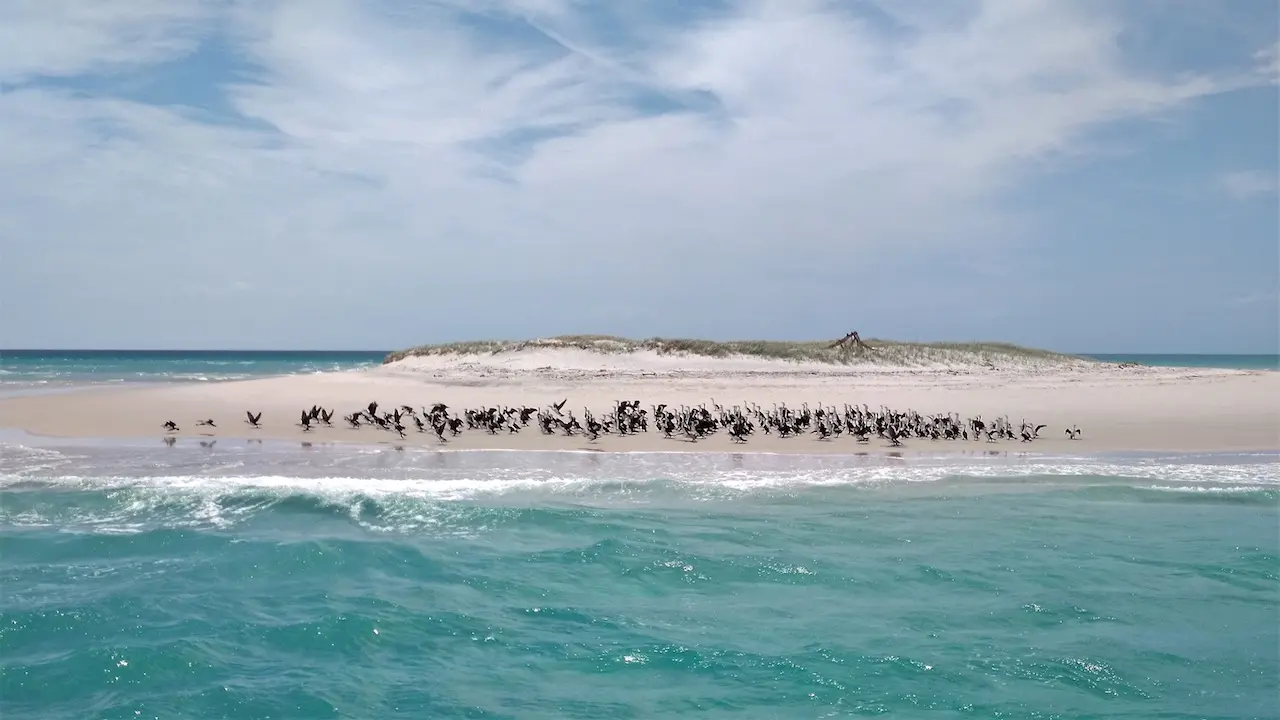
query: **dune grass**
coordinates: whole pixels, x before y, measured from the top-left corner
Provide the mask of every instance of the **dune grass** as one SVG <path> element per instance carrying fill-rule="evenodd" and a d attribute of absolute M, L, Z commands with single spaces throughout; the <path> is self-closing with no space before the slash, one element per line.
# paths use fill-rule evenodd
<path fill-rule="evenodd" d="M 888 365 L 901 366 L 977 364 L 981 365 L 1020 364 L 1048 364 L 1086 362 L 1081 357 L 998 342 L 954 342 L 912 343 L 878 339 L 864 340 L 874 350 L 862 350 L 851 346 L 831 347 L 833 340 L 807 341 L 716 341 L 696 339 L 665 338 L 633 339 L 602 335 L 566 335 L 522 341 L 500 340 L 471 341 L 421 346 L 391 353 L 383 361 L 389 363 L 409 357 L 474 354 L 501 354 L 537 349 L 575 349 L 609 354 L 639 351 L 654 351 L 658 353 L 710 357 L 751 357 L 799 362 L 811 362 L 844 365 Z"/>

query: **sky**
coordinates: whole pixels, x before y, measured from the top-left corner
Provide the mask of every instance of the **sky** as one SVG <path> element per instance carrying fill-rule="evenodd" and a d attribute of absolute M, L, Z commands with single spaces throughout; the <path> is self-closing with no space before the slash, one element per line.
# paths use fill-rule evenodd
<path fill-rule="evenodd" d="M 1279 10 L 1271 0 L 953 0 L 297 0 L 7 0 L 0 13 L 0 348 L 391 349 L 432 342 L 577 333 L 725 339 L 834 339 L 848 332 L 902 340 L 998 340 L 1076 352 L 1276 352 L 1280 325 Z"/>

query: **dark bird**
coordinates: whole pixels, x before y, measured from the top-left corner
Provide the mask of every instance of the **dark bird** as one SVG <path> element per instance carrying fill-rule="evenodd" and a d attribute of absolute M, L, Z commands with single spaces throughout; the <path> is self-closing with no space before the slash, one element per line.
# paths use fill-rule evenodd
<path fill-rule="evenodd" d="M 902 447 L 908 439 L 926 439 L 934 442 L 984 439 L 989 443 L 1020 440 L 1030 444 L 1049 426 L 1022 421 L 1015 427 L 1006 415 L 985 420 L 980 416 L 965 418 L 957 413 L 926 414 L 911 409 L 895 410 L 883 405 L 878 410 L 846 403 L 842 408 L 820 402 L 812 407 L 806 402 L 795 408 L 776 402 L 770 410 L 750 402 L 729 406 L 712 399 L 707 404 L 671 406 L 665 403 L 642 409 L 639 400 L 616 400 L 604 414 L 597 416 L 586 406 L 579 419 L 567 408 L 568 398 L 539 407 L 498 405 L 478 408 L 457 407 L 453 416 L 445 402 L 417 411 L 410 405 L 390 406 L 382 413 L 376 400 L 363 410 L 341 417 L 355 430 L 365 423 L 405 438 L 409 427 L 422 434 L 433 433 L 442 444 L 468 430 L 514 434 L 533 423 L 545 435 L 583 436 L 593 441 L 605 435 L 624 437 L 657 431 L 666 439 L 698 442 L 724 434 L 735 444 L 745 443 L 757 432 L 778 440 L 811 437 L 834 444 L 846 436 L 862 444 L 877 436 L 893 447 Z M 298 425 L 306 434 L 323 426 L 330 427 L 337 412 L 315 404 L 301 411 Z M 262 412 L 246 411 L 246 423 L 260 430 Z M 170 419 L 163 424 L 169 442 L 181 429 Z M 1063 432 L 1070 441 L 1081 438 L 1079 426 L 1068 426 Z M 211 417 L 196 422 L 199 427 L 217 427 Z"/>
<path fill-rule="evenodd" d="M 901 436 L 895 427 L 891 425 L 887 428 L 887 437 L 892 447 L 901 447 L 902 445 Z"/>

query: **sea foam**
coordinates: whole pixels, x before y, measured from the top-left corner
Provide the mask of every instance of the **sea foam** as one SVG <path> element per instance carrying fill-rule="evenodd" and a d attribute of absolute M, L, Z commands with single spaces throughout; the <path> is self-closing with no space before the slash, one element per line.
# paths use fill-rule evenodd
<path fill-rule="evenodd" d="M 408 531 L 439 526 L 449 503 L 476 503 L 509 507 L 553 503 L 593 507 L 625 504 L 658 508 L 743 500 L 784 502 L 807 494 L 860 491 L 913 496 L 1070 492 L 1119 501 L 1178 497 L 1272 503 L 1280 501 L 1280 458 L 1271 454 L 1103 457 L 1022 455 L 996 456 L 775 455 L 691 453 L 461 452 L 363 447 L 226 442 L 209 446 L 147 447 L 122 442 L 72 448 L 0 444 L 0 490 L 7 496 L 0 522 L 18 526 L 64 525 L 69 529 L 103 532 L 132 532 L 155 526 L 226 527 L 251 519 L 255 512 L 284 505 L 347 516 L 366 529 Z M 68 492 L 81 499 L 68 503 Z"/>

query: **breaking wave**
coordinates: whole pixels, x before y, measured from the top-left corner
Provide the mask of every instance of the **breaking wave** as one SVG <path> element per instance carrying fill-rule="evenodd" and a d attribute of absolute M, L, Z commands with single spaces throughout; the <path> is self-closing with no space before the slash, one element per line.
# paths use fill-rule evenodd
<path fill-rule="evenodd" d="M 370 531 L 476 530 L 490 520 L 537 505 L 682 507 L 694 503 L 730 503 L 746 499 L 784 503 L 820 499 L 824 493 L 874 492 L 883 497 L 954 496 L 1067 493 L 1102 502 L 1216 502 L 1280 504 L 1280 464 L 1276 455 L 1109 457 L 971 457 L 802 456 L 737 454 L 529 452 L 449 452 L 320 446 L 307 449 L 284 443 L 152 449 L 125 445 L 65 448 L 0 445 L 0 524 L 94 532 L 135 532 L 157 527 L 232 527 L 266 513 L 339 519 Z"/>

